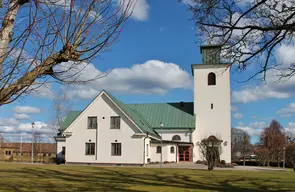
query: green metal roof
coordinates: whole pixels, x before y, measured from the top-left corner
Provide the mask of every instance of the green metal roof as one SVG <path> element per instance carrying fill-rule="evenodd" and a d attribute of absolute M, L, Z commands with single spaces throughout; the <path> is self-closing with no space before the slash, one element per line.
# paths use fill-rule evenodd
<path fill-rule="evenodd" d="M 148 133 L 151 135 L 156 137 L 159 138 L 159 136 L 150 126 L 145 120 L 142 116 L 135 111 L 133 110 L 125 104 L 120 101 L 115 97 L 109 93 L 105 91 L 104 91 L 120 108 L 123 112 L 127 114 L 128 117 L 132 119 L 132 120 L 143 132 Z"/>
<path fill-rule="evenodd" d="M 125 104 L 109 93 L 104 91 L 123 112 L 127 114 L 127 115 L 143 132 L 148 133 L 152 136 L 157 138 L 161 137 L 153 130 L 159 128 L 161 121 L 164 125 L 163 129 L 180 129 L 195 128 L 195 118 L 193 114 L 193 102 L 183 102 L 183 106 L 179 103 L 165 103 L 143 104 Z M 62 132 L 80 115 L 82 111 L 70 111 L 67 116 L 63 122 L 60 128 Z"/>
<path fill-rule="evenodd" d="M 63 122 L 62 123 L 60 129 L 62 132 L 78 117 L 82 111 L 70 111 L 67 115 Z"/>
<path fill-rule="evenodd" d="M 193 102 L 183 102 L 182 106 L 179 101 L 178 103 L 164 103 L 142 104 L 128 104 L 128 106 L 139 113 L 149 124 L 152 128 L 160 128 L 160 123 L 162 122 L 164 126 L 163 127 L 163 128 L 168 129 L 178 129 L 195 128 L 195 119 L 193 111 Z"/>

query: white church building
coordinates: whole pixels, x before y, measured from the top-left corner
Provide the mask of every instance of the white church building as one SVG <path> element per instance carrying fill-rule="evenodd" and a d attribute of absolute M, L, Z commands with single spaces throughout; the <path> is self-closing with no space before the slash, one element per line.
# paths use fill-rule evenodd
<path fill-rule="evenodd" d="M 228 163 L 231 162 L 231 121 L 230 98 L 230 72 L 229 65 L 220 63 L 220 46 L 216 45 L 205 45 L 201 47 L 202 59 L 202 64 L 193 64 L 191 67 L 194 80 L 194 102 L 160 103 L 132 104 L 125 104 L 105 90 L 101 91 L 85 109 L 81 111 L 71 111 L 67 116 L 61 126 L 60 132 L 56 138 L 57 146 L 57 158 L 62 159 L 67 163 L 97 164 L 120 165 L 143 165 L 154 162 L 160 162 L 162 157 L 162 162 L 195 162 L 198 160 L 203 160 L 200 154 L 198 144 L 201 140 L 211 136 L 215 136 L 222 140 L 222 153 L 219 160 L 224 160 Z"/>

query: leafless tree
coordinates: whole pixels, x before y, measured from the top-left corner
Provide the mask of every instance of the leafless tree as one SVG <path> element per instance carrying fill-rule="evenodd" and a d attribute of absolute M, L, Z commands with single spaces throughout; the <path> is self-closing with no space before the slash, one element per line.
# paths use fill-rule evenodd
<path fill-rule="evenodd" d="M 257 157 L 258 160 L 262 166 L 266 166 L 269 158 L 269 150 L 266 148 L 262 147 L 258 147 L 255 151 L 255 153 Z"/>
<path fill-rule="evenodd" d="M 270 126 L 266 128 L 265 128 L 260 137 L 260 144 L 269 151 L 268 166 L 269 164 L 269 163 L 272 158 L 276 160 L 279 167 L 279 162 L 283 149 L 285 146 L 285 136 L 283 130 L 283 128 L 278 121 L 274 120 L 270 123 Z"/>
<path fill-rule="evenodd" d="M 92 60 L 98 56 L 106 49 L 116 42 L 125 22 L 129 17 L 135 4 L 135 0 L 116 1 L 112 0 L 23 0 L 8 0 L 3 2 L 3 8 L 0 9 L 0 17 L 2 21 L 0 28 L 0 105 L 8 104 L 14 101 L 24 94 L 28 94 L 36 91 L 36 89 L 48 82 L 75 83 L 81 83 L 97 79 L 102 77 L 106 74 L 98 74 L 87 79 L 79 79 L 79 76 L 83 70 Z"/>
<path fill-rule="evenodd" d="M 280 78 L 288 78 L 294 75 L 295 71 L 295 62 L 288 66 L 282 65 L 274 58 L 276 48 L 283 43 L 289 45 L 294 43 L 295 17 L 295 0 L 255 0 L 251 1 L 237 0 L 179 0 L 188 4 L 190 12 L 192 13 L 192 20 L 195 22 L 198 40 L 201 42 L 211 42 L 222 45 L 222 53 L 227 62 L 231 64 L 236 64 L 230 66 L 237 66 L 236 70 L 243 71 L 248 66 L 252 64 L 257 65 L 258 71 L 253 74 L 249 79 L 258 75 L 265 79 L 267 69 L 277 69 Z"/>
<path fill-rule="evenodd" d="M 293 166 L 293 170 L 295 171 L 295 143 L 291 143 L 293 144 L 289 144 L 286 148 L 286 159 L 288 163 L 292 166 Z"/>
<path fill-rule="evenodd" d="M 221 143 L 222 145 L 222 140 L 219 139 L 214 136 L 210 136 L 209 138 L 202 139 L 202 140 L 198 145 L 201 156 L 206 160 L 209 172 L 210 171 L 212 171 L 217 163 L 219 162 L 221 153 L 222 153 L 222 148 Z"/>
<path fill-rule="evenodd" d="M 72 108 L 72 102 L 70 98 L 66 93 L 64 90 L 59 90 L 55 95 L 52 101 L 52 119 L 50 123 L 51 126 L 50 127 L 52 131 L 52 138 L 57 135 L 58 131 L 60 128 L 63 121 L 66 116 L 70 111 Z"/>
<path fill-rule="evenodd" d="M 250 142 L 250 135 L 245 131 L 241 129 L 232 128 L 232 155 L 237 161 L 237 154 L 241 154 L 242 158 L 243 156 L 243 161 L 245 167 L 246 158 L 247 154 L 248 156 L 251 151 L 252 147 L 252 146 Z"/>

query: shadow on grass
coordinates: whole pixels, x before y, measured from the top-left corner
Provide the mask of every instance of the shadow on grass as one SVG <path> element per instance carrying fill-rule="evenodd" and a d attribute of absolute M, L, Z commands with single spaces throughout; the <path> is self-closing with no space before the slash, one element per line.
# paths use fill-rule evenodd
<path fill-rule="evenodd" d="M 26 167 L 28 168 L 0 170 L 1 175 L 0 180 L 0 191 L 4 190 L 15 191 L 98 191 L 104 191 L 123 192 L 128 191 L 132 192 L 143 191 L 157 191 L 157 189 L 173 191 L 199 190 L 200 191 L 218 191 L 222 192 L 237 191 L 242 192 L 255 191 L 275 191 L 271 187 L 267 185 L 268 180 L 263 180 L 255 181 L 254 178 L 247 181 L 253 188 L 250 188 L 246 186 L 237 186 L 232 183 L 243 182 L 247 179 L 243 177 L 226 179 L 215 178 L 214 176 L 208 177 L 207 171 L 198 171 L 198 178 L 194 178 L 194 171 L 186 175 L 179 172 L 166 173 L 165 171 L 159 170 L 155 170 L 150 172 L 144 173 L 133 171 L 126 169 L 93 167 L 93 169 L 82 170 L 74 167 L 57 170 L 42 168 L 36 168 Z M 277 190 L 280 191 L 291 191 L 289 190 Z M 202 172 L 205 174 L 202 177 Z"/>

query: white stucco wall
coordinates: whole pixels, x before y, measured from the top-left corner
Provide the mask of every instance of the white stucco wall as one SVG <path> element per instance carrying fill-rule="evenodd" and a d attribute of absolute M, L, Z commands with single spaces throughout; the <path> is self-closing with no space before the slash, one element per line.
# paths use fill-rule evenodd
<path fill-rule="evenodd" d="M 163 135 L 162 133 L 163 140 L 172 140 L 172 137 L 175 135 L 179 135 L 181 137 L 181 141 L 186 142 L 192 142 L 191 135 L 191 131 L 187 130 L 163 130 Z M 157 132 L 160 136 L 161 134 L 161 129 L 156 129 Z"/>
<path fill-rule="evenodd" d="M 126 116 L 111 102 L 107 96 L 104 93 L 95 99 L 70 126 L 67 130 L 67 132 L 72 132 L 72 136 L 66 139 L 66 162 L 72 162 L 96 163 L 137 164 L 143 164 L 144 160 L 144 136 L 134 136 L 136 128 Z M 110 129 L 110 116 L 121 116 L 121 129 Z M 85 155 L 85 143 L 91 141 L 96 143 L 96 155 Z M 111 143 L 121 143 L 122 147 L 122 152 L 121 156 L 111 156 Z M 87 120 L 88 116 L 97 116 L 98 125 L 98 129 L 87 129 Z"/>
<path fill-rule="evenodd" d="M 167 161 L 171 162 L 172 161 L 176 162 L 177 152 L 176 145 L 172 144 L 163 144 L 163 149 L 162 147 L 163 152 L 162 157 L 162 162 Z M 151 144 L 151 150 L 150 148 L 151 154 L 151 162 L 160 162 L 161 160 L 161 153 L 156 153 L 156 150 L 157 146 L 162 146 L 159 144 Z M 174 153 L 170 153 L 170 148 L 173 146 L 175 148 L 175 152 Z"/>
<path fill-rule="evenodd" d="M 221 159 L 227 162 L 231 162 L 231 122 L 230 99 L 230 77 L 229 70 L 227 65 L 205 65 L 202 64 L 193 66 L 194 78 L 194 112 L 196 116 L 196 128 L 193 134 L 194 141 L 194 145 L 203 138 L 207 138 L 212 135 L 219 137 L 224 141 L 227 141 L 227 146 L 223 146 L 223 152 L 221 156 Z M 211 72 L 216 73 L 216 85 L 208 86 L 207 75 Z M 194 162 L 200 158 L 198 147 L 194 147 Z M 213 105 L 213 109 L 211 109 L 211 102 Z"/>
<path fill-rule="evenodd" d="M 66 145 L 65 141 L 57 141 L 57 155 L 56 153 L 57 156 L 55 157 L 63 159 L 66 157 L 63 155 L 62 154 L 62 147 L 65 147 Z"/>

